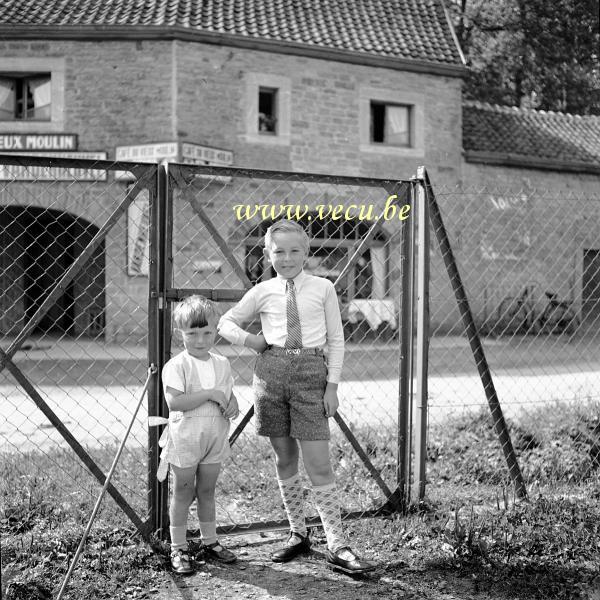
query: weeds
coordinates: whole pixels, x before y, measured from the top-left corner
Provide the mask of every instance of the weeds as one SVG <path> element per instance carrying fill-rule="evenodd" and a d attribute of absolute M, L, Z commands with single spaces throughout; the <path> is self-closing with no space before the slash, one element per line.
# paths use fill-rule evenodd
<path fill-rule="evenodd" d="M 600 557 L 600 486 L 597 482 L 600 409 L 588 403 L 587 408 L 555 406 L 508 425 L 529 490 L 529 501 L 517 500 L 507 480 L 504 459 L 487 413 L 448 421 L 440 428 L 430 427 L 428 500 L 406 514 L 347 523 L 354 543 L 386 563 L 386 572 L 404 578 L 412 570 L 437 571 L 469 581 L 473 592 L 501 592 L 498 597 L 582 599 L 595 578 Z M 0 463 L 0 489 L 3 509 L 0 524 L 2 538 L 3 590 L 6 600 L 50 599 L 62 581 L 91 511 L 99 486 L 74 460 L 60 452 L 53 455 L 5 455 Z M 120 511 L 106 498 L 69 586 L 66 598 L 136 598 L 160 587 L 168 563 L 166 546 L 157 540 L 152 549 L 142 543 Z M 253 454 L 241 447 L 237 465 L 235 455 L 230 468 L 246 469 L 245 488 L 236 487 L 234 478 L 223 477 L 219 498 L 234 518 L 238 509 L 265 519 L 281 509 L 274 481 L 271 451 L 266 445 Z M 384 500 L 345 438 L 335 435 L 332 443 L 342 502 L 380 506 Z M 380 431 L 353 426 L 370 459 L 386 481 L 393 482 L 396 444 Z M 145 485 L 145 456 L 125 456 L 122 477 L 130 484 L 137 482 L 142 493 Z M 141 514 L 145 508 L 137 493 L 130 496 Z M 61 464 L 72 464 L 67 475 Z"/>

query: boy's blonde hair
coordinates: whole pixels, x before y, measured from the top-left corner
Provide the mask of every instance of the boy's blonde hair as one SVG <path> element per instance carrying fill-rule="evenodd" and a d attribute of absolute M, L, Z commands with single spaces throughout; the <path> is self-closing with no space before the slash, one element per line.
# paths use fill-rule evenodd
<path fill-rule="evenodd" d="M 216 320 L 219 315 L 218 309 L 215 303 L 201 295 L 193 295 L 186 298 L 177 304 L 173 311 L 173 321 L 175 328 L 180 329 L 189 328 L 204 327 L 208 325 L 210 321 Z"/>
<path fill-rule="evenodd" d="M 300 234 L 304 245 L 307 251 L 309 250 L 310 242 L 309 236 L 304 229 L 299 223 L 285 219 L 283 219 L 273 223 L 267 230 L 265 236 L 265 247 L 267 250 L 271 249 L 272 243 L 272 238 L 273 234 L 278 233 L 291 232 Z"/>

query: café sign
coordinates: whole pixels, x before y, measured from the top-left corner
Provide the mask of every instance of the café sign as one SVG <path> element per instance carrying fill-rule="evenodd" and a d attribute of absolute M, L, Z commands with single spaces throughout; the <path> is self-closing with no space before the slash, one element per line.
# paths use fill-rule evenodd
<path fill-rule="evenodd" d="M 149 163 L 159 163 L 163 161 L 197 165 L 228 166 L 233 165 L 233 152 L 217 148 L 186 142 L 165 142 L 130 146 L 118 146 L 115 150 L 115 160 L 122 161 Z M 115 171 L 115 180 L 130 181 L 136 179 L 132 173 L 125 171 Z M 220 181 L 231 179 L 222 177 L 216 178 L 212 178 Z"/>
<path fill-rule="evenodd" d="M 7 181 L 107 181 L 107 170 L 93 169 L 83 167 L 43 166 L 35 165 L 0 165 L 0 180 Z M 106 160 L 107 152 L 18 152 L 19 155 L 28 156 L 94 160 Z"/>

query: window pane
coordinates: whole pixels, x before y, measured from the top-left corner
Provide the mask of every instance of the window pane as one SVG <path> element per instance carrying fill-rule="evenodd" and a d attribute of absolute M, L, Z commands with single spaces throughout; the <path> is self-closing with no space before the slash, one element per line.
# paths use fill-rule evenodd
<path fill-rule="evenodd" d="M 0 78 L 0 120 L 15 120 L 15 81 L 12 79 L 4 78 Z"/>
<path fill-rule="evenodd" d="M 259 117 L 258 130 L 262 133 L 276 133 L 276 98 L 277 90 L 270 88 L 261 88 L 259 90 L 259 103 L 258 107 Z"/>
<path fill-rule="evenodd" d="M 386 105 L 385 143 L 397 146 L 410 146 L 410 140 L 409 106 L 400 106 Z"/>
<path fill-rule="evenodd" d="M 50 120 L 51 96 L 51 82 L 50 77 L 41 77 L 29 79 L 27 83 L 27 118 L 37 120 Z"/>
<path fill-rule="evenodd" d="M 384 140 L 385 105 L 380 103 L 371 103 L 371 142 L 382 143 L 384 142 Z"/>

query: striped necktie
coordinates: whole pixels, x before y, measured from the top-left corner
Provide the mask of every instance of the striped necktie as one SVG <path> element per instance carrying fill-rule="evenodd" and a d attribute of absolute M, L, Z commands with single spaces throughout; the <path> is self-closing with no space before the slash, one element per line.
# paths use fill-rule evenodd
<path fill-rule="evenodd" d="M 287 338 L 285 342 L 285 348 L 302 348 L 302 338 L 300 322 L 296 298 L 295 286 L 293 280 L 286 280 L 286 302 L 287 324 Z"/>

